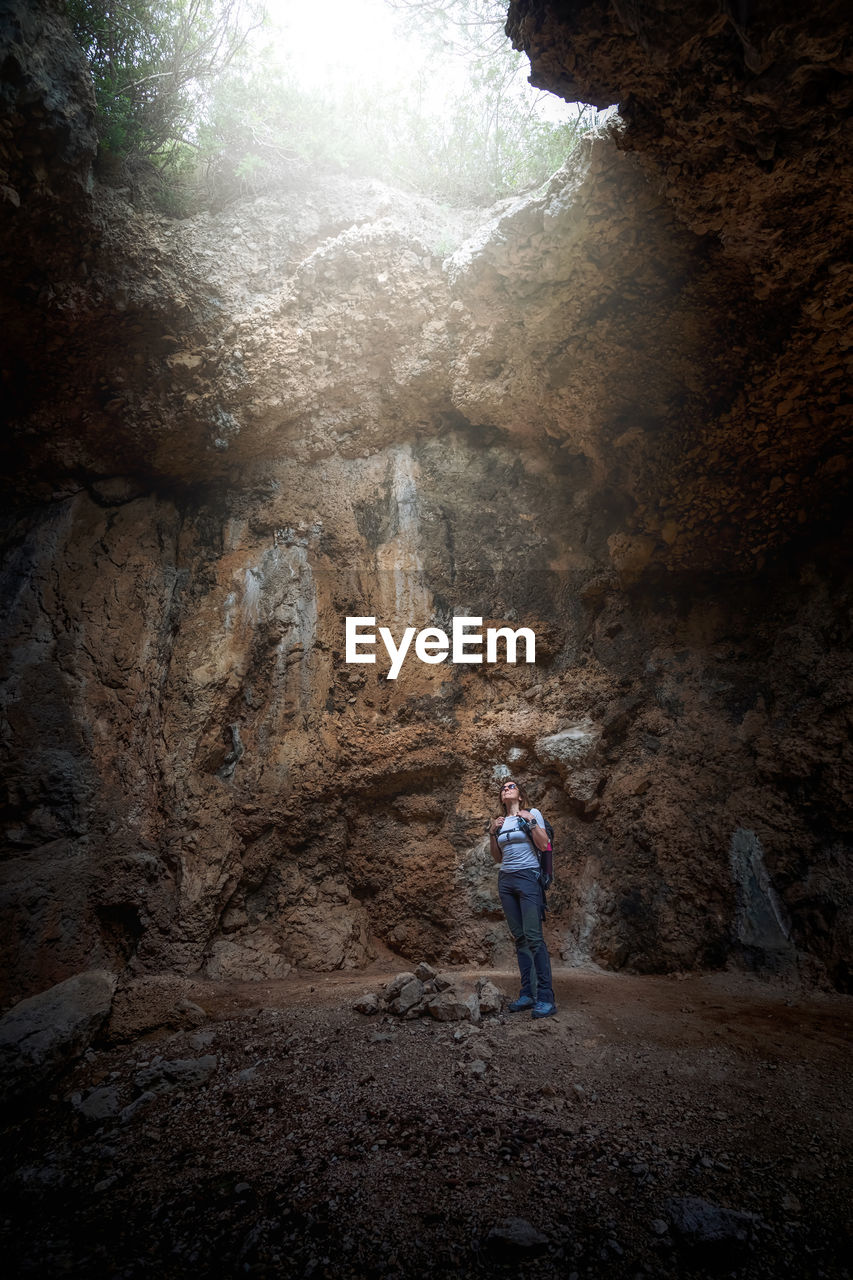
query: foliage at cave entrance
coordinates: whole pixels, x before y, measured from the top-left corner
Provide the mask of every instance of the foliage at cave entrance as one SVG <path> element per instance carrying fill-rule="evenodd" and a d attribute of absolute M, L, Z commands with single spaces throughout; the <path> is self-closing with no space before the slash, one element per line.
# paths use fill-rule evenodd
<path fill-rule="evenodd" d="M 96 103 L 96 117 L 102 156 L 126 162 L 151 161 L 167 167 L 185 158 L 202 107 L 204 87 L 225 71 L 243 47 L 251 25 L 251 11 L 243 0 L 67 0 L 66 11 L 75 35 L 86 54 L 92 74 Z"/>
<path fill-rule="evenodd" d="M 585 112 L 563 121 L 544 120 L 526 83 L 527 60 L 512 50 L 503 33 L 503 0 L 444 0 L 438 4 L 393 0 L 411 33 L 432 50 L 433 62 L 356 82 L 332 79 L 321 91 L 302 84 L 294 61 L 300 54 L 260 41 L 261 0 L 69 0 L 66 10 L 91 66 L 96 97 L 102 174 L 112 171 L 125 183 L 144 170 L 160 179 L 161 192 L 180 192 L 179 202 L 216 202 L 269 190 L 310 166 L 381 178 L 393 185 L 455 203 L 485 203 L 539 183 L 563 163 L 579 134 L 593 122 Z M 466 56 L 466 76 L 437 93 L 434 68 L 443 66 L 450 53 Z"/>

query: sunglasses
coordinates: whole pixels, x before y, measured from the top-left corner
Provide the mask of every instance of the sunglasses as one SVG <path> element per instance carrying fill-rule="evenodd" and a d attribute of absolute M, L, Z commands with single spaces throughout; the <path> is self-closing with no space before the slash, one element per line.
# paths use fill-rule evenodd
<path fill-rule="evenodd" d="M 501 786 L 501 791 L 512 788 L 517 789 L 517 784 L 513 782 L 507 782 Z"/>

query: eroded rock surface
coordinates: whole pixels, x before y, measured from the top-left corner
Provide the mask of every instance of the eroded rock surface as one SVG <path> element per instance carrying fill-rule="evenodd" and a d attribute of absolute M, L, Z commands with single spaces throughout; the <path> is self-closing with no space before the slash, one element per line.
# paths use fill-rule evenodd
<path fill-rule="evenodd" d="M 487 962 L 510 955 L 485 836 L 501 770 L 519 772 L 559 833 L 549 921 L 555 958 L 654 971 L 745 961 L 847 984 L 850 952 L 850 577 L 839 520 L 849 442 L 839 377 L 848 348 L 844 245 L 846 147 L 837 131 L 799 132 L 779 161 L 727 142 L 641 105 L 691 78 L 705 41 L 689 14 L 669 14 L 665 70 L 647 70 L 627 35 L 595 45 L 595 4 L 582 7 L 589 35 L 538 22 L 530 5 L 513 7 L 513 36 L 529 45 L 537 75 L 572 57 L 571 86 L 630 71 L 623 121 L 590 138 L 544 188 L 477 219 L 362 181 L 305 176 L 291 190 L 177 223 L 134 210 L 114 193 L 43 184 L 16 207 L 4 252 L 10 400 L 4 540 L 4 964 L 8 1002 L 96 963 L 139 977 L 164 971 L 240 980 L 363 966 L 382 944 L 412 960 Z M 370 615 L 399 635 L 466 615 L 536 631 L 536 664 L 425 665 L 411 653 L 393 682 L 381 647 L 376 666 L 344 662 L 344 618 Z M 831 96 L 838 56 L 801 19 L 796 47 Z M 807 169 L 809 216 L 799 233 L 786 200 Z M 48 207 L 66 219 L 45 260 L 35 246 Z M 50 117 L 10 115 L 10 139 Z M 63 42 L 55 35 L 14 45 L 38 53 Z M 83 174 L 83 142 L 58 169 Z"/>

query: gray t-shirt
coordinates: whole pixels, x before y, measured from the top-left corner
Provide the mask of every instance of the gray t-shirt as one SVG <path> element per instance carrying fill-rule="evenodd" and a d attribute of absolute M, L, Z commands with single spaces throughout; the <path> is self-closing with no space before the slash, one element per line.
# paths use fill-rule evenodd
<path fill-rule="evenodd" d="M 502 827 L 497 836 L 497 841 L 503 855 L 499 870 L 512 872 L 530 868 L 538 870 L 540 864 L 535 847 L 519 826 L 517 817 L 508 817 L 504 819 Z M 541 812 L 534 807 L 528 810 L 537 821 L 540 828 L 544 827 L 544 821 Z"/>

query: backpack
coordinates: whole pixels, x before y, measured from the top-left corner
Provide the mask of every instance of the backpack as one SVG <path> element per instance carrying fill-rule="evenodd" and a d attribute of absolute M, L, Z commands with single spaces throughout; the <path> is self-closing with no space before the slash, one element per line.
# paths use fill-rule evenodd
<path fill-rule="evenodd" d="M 553 881 L 553 852 L 554 830 L 550 822 L 543 815 L 543 823 L 549 844 L 546 850 L 536 850 L 539 858 L 543 885 L 543 889 L 547 891 Z"/>
<path fill-rule="evenodd" d="M 540 874 L 543 891 L 547 891 L 553 881 L 553 852 L 554 830 L 549 821 L 543 815 L 543 824 L 549 843 L 547 849 L 541 850 L 537 847 L 530 834 L 530 830 L 526 820 L 521 820 L 524 824 L 523 828 L 535 851 L 540 864 Z"/>

